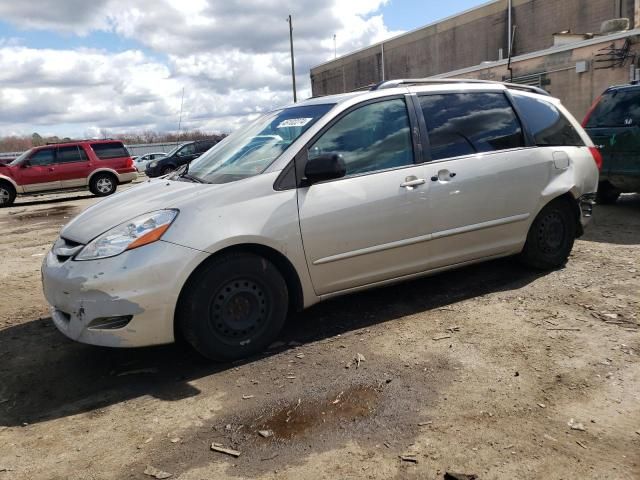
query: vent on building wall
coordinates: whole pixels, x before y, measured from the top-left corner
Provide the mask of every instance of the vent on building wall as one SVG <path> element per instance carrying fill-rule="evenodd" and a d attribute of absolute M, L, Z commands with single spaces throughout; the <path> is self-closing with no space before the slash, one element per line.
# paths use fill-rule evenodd
<path fill-rule="evenodd" d="M 508 77 L 503 77 L 503 81 L 509 81 L 512 83 L 531 86 L 542 88 L 550 84 L 550 80 L 546 76 L 546 72 L 531 74 L 518 77 L 514 77 L 511 81 Z"/>

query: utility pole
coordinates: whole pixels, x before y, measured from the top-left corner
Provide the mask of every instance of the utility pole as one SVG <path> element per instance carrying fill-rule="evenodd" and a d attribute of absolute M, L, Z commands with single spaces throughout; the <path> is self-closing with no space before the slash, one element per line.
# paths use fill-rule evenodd
<path fill-rule="evenodd" d="M 290 14 L 287 19 L 289 24 L 290 42 L 291 61 L 292 77 L 292 81 L 293 95 L 294 103 L 298 102 L 297 101 L 296 83 L 295 68 L 294 53 L 293 42 L 293 36 L 292 17 Z"/>
<path fill-rule="evenodd" d="M 184 88 L 183 86 L 182 92 L 181 105 L 180 110 L 179 121 L 177 138 L 176 143 L 177 145 L 179 142 L 179 141 L 181 130 L 181 123 L 183 110 L 184 96 Z"/>
<path fill-rule="evenodd" d="M 336 34 L 333 35 L 334 47 L 334 59 L 337 58 L 337 49 Z"/>

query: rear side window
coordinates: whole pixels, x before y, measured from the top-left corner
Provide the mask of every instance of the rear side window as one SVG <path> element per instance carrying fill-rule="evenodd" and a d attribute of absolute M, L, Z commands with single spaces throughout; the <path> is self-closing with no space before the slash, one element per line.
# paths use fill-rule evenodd
<path fill-rule="evenodd" d="M 640 124 L 640 89 L 635 89 L 631 90 L 615 90 L 604 94 L 589 118 L 586 128 L 611 127 L 616 127 L 636 125 Z"/>
<path fill-rule="evenodd" d="M 514 94 L 514 100 L 525 122 L 531 131 L 537 146 L 584 146 L 584 142 L 578 133 L 566 117 L 552 104 L 543 100 L 531 97 Z"/>
<path fill-rule="evenodd" d="M 340 119 L 324 133 L 309 150 L 309 159 L 324 154 L 334 153 L 342 155 L 346 165 L 347 175 L 356 175 L 414 164 L 414 161 L 409 119 L 404 99 L 392 99 L 362 106 L 350 112 Z"/>
<path fill-rule="evenodd" d="M 128 157 L 129 153 L 121 142 L 113 142 L 109 143 L 97 143 L 91 144 L 91 147 L 99 159 L 110 159 L 115 158 Z"/>
<path fill-rule="evenodd" d="M 67 146 L 63 147 L 59 147 L 57 151 L 56 163 L 62 163 L 80 162 L 88 160 L 86 154 L 82 148 L 78 146 Z"/>
<path fill-rule="evenodd" d="M 420 96 L 420 104 L 428 129 L 432 160 L 455 157 L 483 152 L 487 152 L 524 147 L 524 138 L 522 128 L 510 104 L 503 93 L 457 93 L 455 94 L 443 94 Z"/>

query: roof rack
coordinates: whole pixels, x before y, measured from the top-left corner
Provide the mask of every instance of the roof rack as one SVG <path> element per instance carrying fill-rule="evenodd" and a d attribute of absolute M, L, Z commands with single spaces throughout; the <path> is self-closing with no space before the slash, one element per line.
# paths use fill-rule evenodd
<path fill-rule="evenodd" d="M 95 139 L 67 139 L 69 140 L 62 139 L 58 141 L 52 142 L 46 142 L 47 147 L 48 146 L 53 145 L 73 143 L 95 142 L 112 141 L 117 141 L 116 139 L 112 138 L 101 138 L 97 139 L 93 138 Z"/>
<path fill-rule="evenodd" d="M 487 80 L 469 79 L 431 78 L 425 78 L 421 79 L 402 79 L 385 81 L 371 87 L 371 90 L 376 90 L 394 88 L 402 86 L 421 85 L 435 85 L 458 84 L 470 83 L 477 84 L 484 84 L 503 85 L 510 89 L 516 90 L 520 90 L 543 95 L 550 96 L 548 92 L 538 87 L 527 85 Z"/>

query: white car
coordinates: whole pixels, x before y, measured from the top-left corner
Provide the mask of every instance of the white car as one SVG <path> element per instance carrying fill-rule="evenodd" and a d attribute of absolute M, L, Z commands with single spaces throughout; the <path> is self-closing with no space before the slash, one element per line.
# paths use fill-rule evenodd
<path fill-rule="evenodd" d="M 145 172 L 147 166 L 151 161 L 161 159 L 159 158 L 163 158 L 168 154 L 161 152 L 156 152 L 152 153 L 149 153 L 139 156 L 134 159 L 134 163 L 136 168 L 138 172 L 143 173 Z"/>
<path fill-rule="evenodd" d="M 121 193 L 90 207 L 67 225 L 45 259 L 42 270 L 45 295 L 52 308 L 53 321 L 61 332 L 79 342 L 114 347 L 131 347 L 171 343 L 179 331 L 199 352 L 215 360 L 235 359 L 262 351 L 279 333 L 289 312 L 305 308 L 325 299 L 501 257 L 516 256 L 535 269 L 561 268 L 590 218 L 598 183 L 600 154 L 584 131 L 559 101 L 534 88 L 490 82 L 441 80 L 388 81 L 368 91 L 312 99 L 270 112 L 225 139 L 181 171 Z"/>

